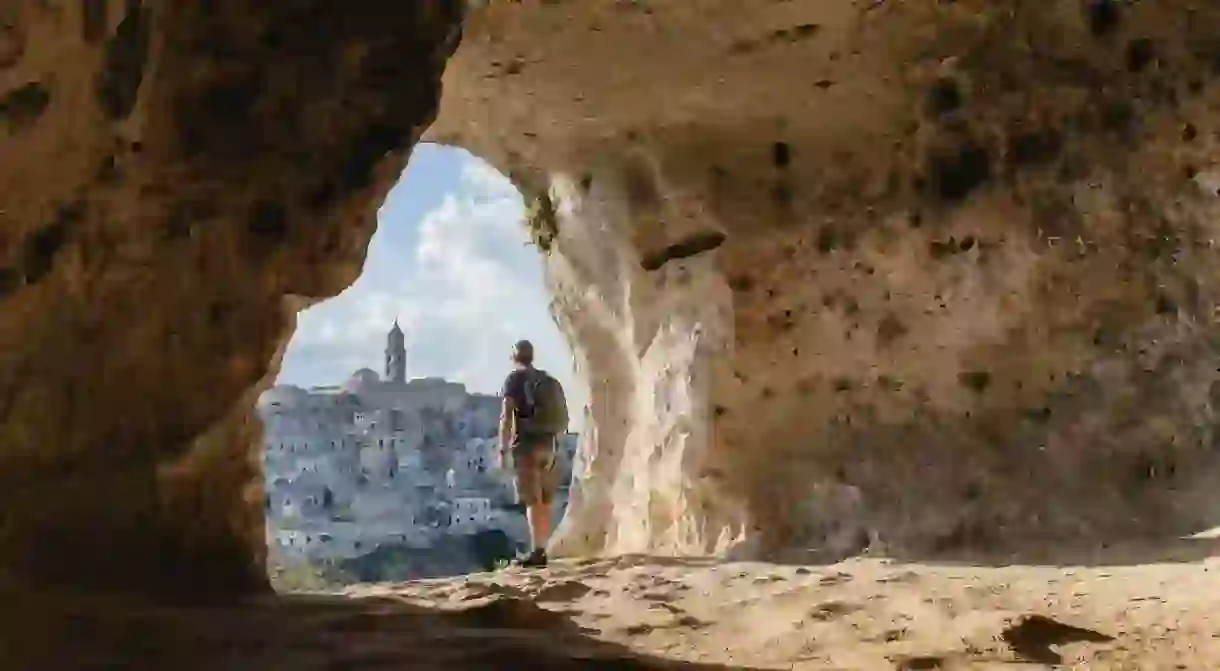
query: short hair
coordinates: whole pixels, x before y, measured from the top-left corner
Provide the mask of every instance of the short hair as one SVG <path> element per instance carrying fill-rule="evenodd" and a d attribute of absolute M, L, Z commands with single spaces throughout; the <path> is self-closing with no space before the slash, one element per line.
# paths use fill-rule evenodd
<path fill-rule="evenodd" d="M 534 349 L 532 343 L 527 340 L 519 340 L 514 344 L 512 352 L 512 360 L 523 365 L 531 365 L 534 358 Z"/>

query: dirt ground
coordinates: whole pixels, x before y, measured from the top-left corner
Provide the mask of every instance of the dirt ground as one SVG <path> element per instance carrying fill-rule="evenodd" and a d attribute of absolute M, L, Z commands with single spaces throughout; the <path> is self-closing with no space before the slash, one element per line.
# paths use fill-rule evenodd
<path fill-rule="evenodd" d="M 363 586 L 348 591 L 351 596 L 388 596 L 431 608 L 462 609 L 500 599 L 529 600 L 566 615 L 594 636 L 637 652 L 673 660 L 768 669 L 996 669 L 1008 668 L 1137 669 L 1220 669 L 1220 558 L 1183 563 L 1104 567 L 1056 567 L 1014 566 L 991 568 L 905 564 L 879 559 L 858 559 L 821 567 L 622 558 L 613 560 L 561 563 L 544 572 L 507 571 L 497 575 L 475 575 L 462 580 Z"/>
<path fill-rule="evenodd" d="M 546 570 L 515 569 L 442 580 L 359 585 L 340 594 L 304 595 L 171 607 L 99 595 L 21 594 L 11 590 L 6 599 L 23 599 L 26 616 L 0 648 L 0 668 L 343 670 L 347 669 L 699 669 L 1140 669 L 1220 669 L 1220 556 L 1173 562 L 1102 566 L 982 566 L 916 564 L 866 556 L 824 566 L 629 557 L 556 561 Z"/>

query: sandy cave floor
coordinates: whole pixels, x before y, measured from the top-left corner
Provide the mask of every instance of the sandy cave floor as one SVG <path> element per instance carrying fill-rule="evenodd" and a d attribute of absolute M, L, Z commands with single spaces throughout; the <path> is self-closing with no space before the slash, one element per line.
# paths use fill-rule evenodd
<path fill-rule="evenodd" d="M 771 669 L 995 669 L 1008 668 L 1153 669 L 1220 669 L 1220 557 L 1187 563 L 1098 568 L 1016 566 L 997 568 L 913 565 L 873 559 L 858 559 L 822 567 L 627 558 L 555 563 L 547 572 L 508 571 L 453 580 L 360 586 L 347 591 L 353 597 L 386 596 L 431 608 L 464 609 L 498 599 L 525 599 L 565 615 L 594 636 L 639 652 L 674 660 Z"/>
<path fill-rule="evenodd" d="M 862 557 L 823 567 L 640 557 L 556 561 L 546 570 L 515 569 L 440 580 L 359 585 L 338 594 L 304 595 L 170 607 L 100 596 L 26 595 L 26 632 L 12 632 L 0 648 L 0 668 L 174 669 L 276 670 L 487 669 L 542 671 L 558 669 L 908 669 L 1220 669 L 1220 556 L 1173 563 L 1099 567 L 925 565 Z"/>

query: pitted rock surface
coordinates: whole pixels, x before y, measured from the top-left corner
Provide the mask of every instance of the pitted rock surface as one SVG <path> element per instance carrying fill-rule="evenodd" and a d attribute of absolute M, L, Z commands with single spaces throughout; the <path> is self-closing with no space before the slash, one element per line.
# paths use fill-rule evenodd
<path fill-rule="evenodd" d="M 620 3 L 607 0 L 582 3 L 492 3 L 468 19 L 463 44 L 447 69 L 441 113 L 427 135 L 487 157 L 535 195 L 548 188 L 557 205 L 558 233 L 547 262 L 557 309 L 593 391 L 586 454 L 590 467 L 555 544 L 556 552 L 704 552 L 730 549 L 771 557 L 794 548 L 846 555 L 868 546 L 918 557 L 1002 552 L 1049 557 L 1063 544 L 1088 546 L 1195 531 L 1217 522 L 1215 423 L 1217 181 L 1214 165 L 1220 11 L 1197 3 L 1019 2 Z"/>
<path fill-rule="evenodd" d="M 41 580 L 98 586 L 183 591 L 254 588 L 265 584 L 257 423 L 251 416 L 253 396 L 269 377 L 294 325 L 294 297 L 331 296 L 357 276 L 374 223 L 373 210 L 398 173 L 418 135 L 435 114 L 441 68 L 459 38 L 459 3 L 194 2 L 17 0 L 0 9 L 0 324 L 0 566 Z"/>
<path fill-rule="evenodd" d="M 1216 523 L 1215 358 L 1217 138 L 1220 8 L 1187 1 L 736 2 L 488 2 L 471 9 L 457 55 L 459 3 L 201 1 L 197 3 L 17 0 L 0 8 L 0 567 L 18 576 L 99 586 L 183 590 L 252 589 L 264 584 L 253 397 L 273 374 L 298 306 L 339 292 L 358 275 L 378 202 L 436 111 L 443 68 L 446 92 L 430 138 L 467 147 L 513 177 L 529 197 L 551 190 L 559 232 L 546 262 L 557 314 L 591 388 L 585 474 L 555 545 L 557 552 L 766 553 L 809 547 L 847 554 L 867 544 L 915 555 L 1052 549 L 1192 531 Z"/>

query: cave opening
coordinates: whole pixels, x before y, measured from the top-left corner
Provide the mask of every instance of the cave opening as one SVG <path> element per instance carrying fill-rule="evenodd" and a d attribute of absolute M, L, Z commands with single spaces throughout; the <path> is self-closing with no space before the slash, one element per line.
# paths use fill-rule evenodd
<path fill-rule="evenodd" d="M 265 503 L 268 577 L 278 591 L 297 591 L 381 581 L 450 576 L 492 569 L 503 564 L 528 545 L 528 527 L 516 498 L 511 462 L 495 467 L 501 386 L 512 365 L 508 357 L 513 343 L 524 338 L 535 344 L 536 367 L 553 375 L 563 386 L 568 403 L 569 431 L 559 442 L 552 527 L 557 526 L 565 510 L 588 387 L 573 366 L 572 352 L 551 311 L 546 267 L 550 241 L 540 241 L 517 187 L 489 164 L 462 149 L 422 142 L 377 212 L 377 228 L 369 243 L 359 278 L 340 294 L 302 309 L 273 385 L 261 394 L 255 408 L 263 427 L 261 458 Z"/>

